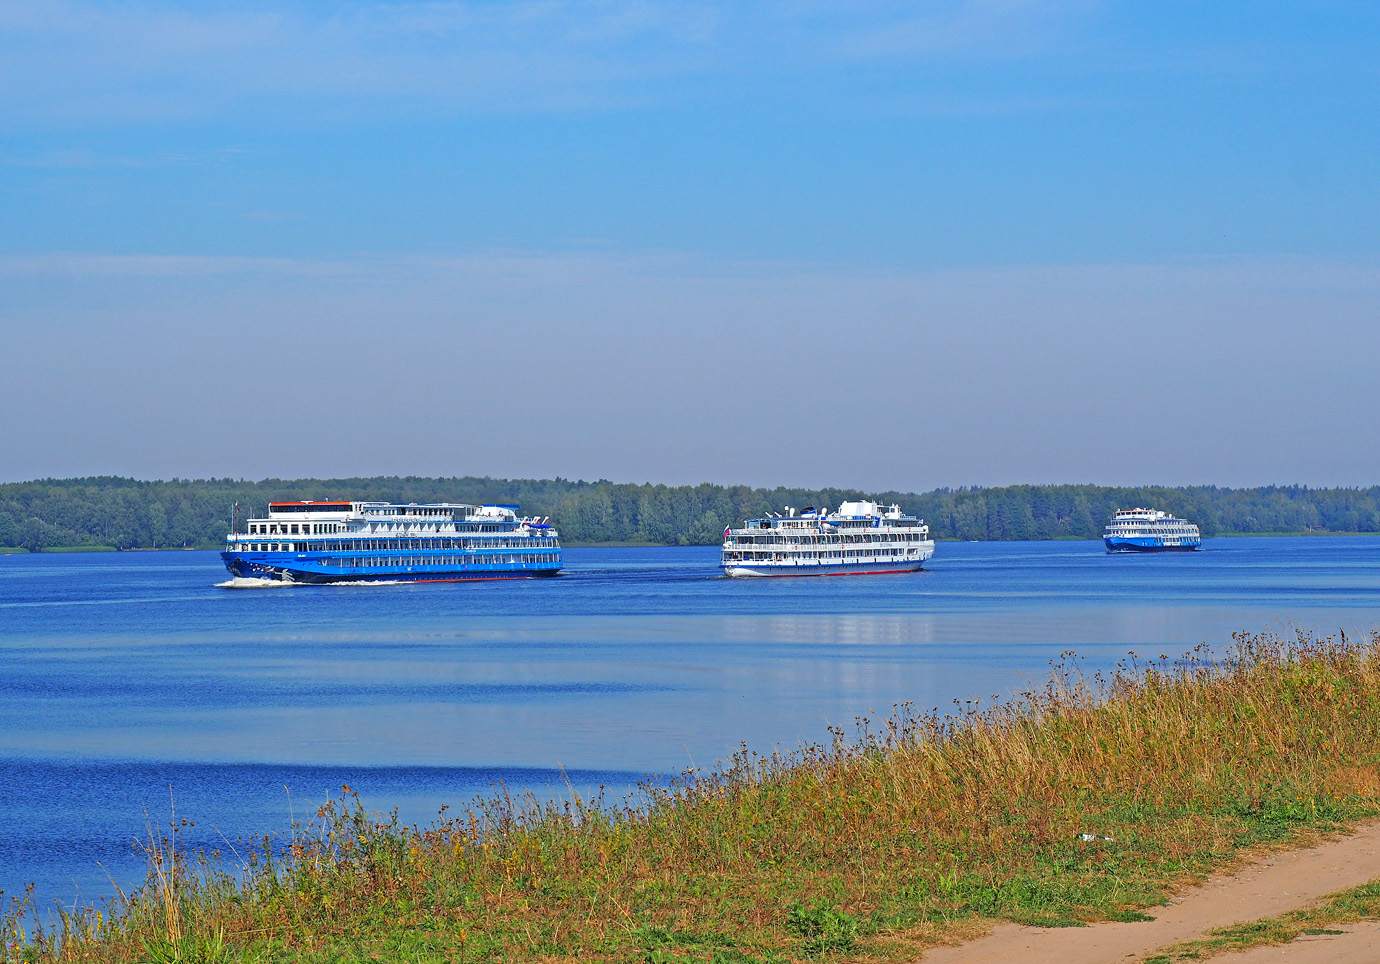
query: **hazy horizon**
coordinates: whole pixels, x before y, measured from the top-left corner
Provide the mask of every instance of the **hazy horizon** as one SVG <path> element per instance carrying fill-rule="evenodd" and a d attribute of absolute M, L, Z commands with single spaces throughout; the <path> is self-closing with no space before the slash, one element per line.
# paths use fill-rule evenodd
<path fill-rule="evenodd" d="M 157 478 L 110 474 L 91 474 L 80 476 L 53 476 L 0 480 L 0 485 L 15 485 L 78 481 L 85 479 L 114 478 L 145 484 L 167 484 L 224 481 L 240 484 L 262 484 L 272 481 L 295 483 L 306 481 L 344 481 L 375 478 L 414 478 L 434 480 L 456 478 L 470 478 L 517 482 L 562 481 L 588 485 L 602 484 L 644 486 L 688 487 L 711 485 L 726 488 L 740 486 L 764 489 L 803 489 L 813 491 L 829 489 L 851 490 L 874 494 L 892 492 L 921 495 L 929 492 L 986 489 L 1017 486 L 1048 487 L 1062 486 L 1112 488 L 1211 488 L 1241 490 L 1265 488 L 1350 489 L 1363 490 L 1380 486 L 1380 481 L 1355 485 L 1315 486 L 1292 482 L 1267 482 L 1231 486 L 1213 482 L 1168 483 L 1152 481 L 1147 482 L 1051 481 L 1019 481 L 990 484 L 978 483 L 948 484 L 917 488 L 871 488 L 831 483 L 810 484 L 785 481 L 751 482 L 709 479 L 670 481 L 662 479 L 638 479 L 557 475 L 541 477 L 463 473 L 437 476 L 412 473 L 335 476 L 290 476 L 272 475 L 254 478 L 235 476 L 170 476 Z"/>

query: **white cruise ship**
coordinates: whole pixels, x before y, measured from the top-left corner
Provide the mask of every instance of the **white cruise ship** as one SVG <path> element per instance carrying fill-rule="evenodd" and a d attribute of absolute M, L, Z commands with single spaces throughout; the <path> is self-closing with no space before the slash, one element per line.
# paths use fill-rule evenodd
<path fill-rule="evenodd" d="M 786 506 L 786 512 L 748 521 L 742 529 L 725 529 L 721 567 L 728 576 L 791 576 L 891 573 L 917 571 L 934 553 L 934 544 L 923 520 L 903 513 L 897 505 L 880 506 L 873 501 L 843 502 L 836 512 L 810 507 L 800 511 Z"/>
<path fill-rule="evenodd" d="M 247 532 L 229 534 L 222 558 L 232 576 L 304 583 L 376 581 L 397 582 L 429 582 L 553 576 L 562 568 L 558 535 L 545 518 L 518 518 L 516 505 L 398 504 L 341 500 L 325 502 L 270 502 L 268 517 L 247 520 Z"/>
<path fill-rule="evenodd" d="M 1191 551 L 1200 548 L 1201 540 L 1198 526 L 1161 511 L 1143 508 L 1115 510 L 1104 532 L 1104 543 L 1109 552 Z"/>

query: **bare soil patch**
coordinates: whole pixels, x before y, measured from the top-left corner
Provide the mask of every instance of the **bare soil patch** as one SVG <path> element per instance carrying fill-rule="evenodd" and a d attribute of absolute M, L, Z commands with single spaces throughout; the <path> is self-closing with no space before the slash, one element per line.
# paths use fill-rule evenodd
<path fill-rule="evenodd" d="M 1271 917 L 1306 906 L 1325 895 L 1380 879 L 1380 824 L 1372 824 L 1348 835 L 1299 850 L 1273 853 L 1232 873 L 1214 877 L 1184 893 L 1168 906 L 1147 909 L 1156 919 L 1137 923 L 1104 922 L 1081 928 L 1038 928 L 1002 923 L 984 937 L 959 946 L 936 948 L 924 954 L 923 964 L 1003 964 L 1017 960 L 1027 964 L 1103 964 L 1142 959 L 1167 946 L 1199 937 L 1213 928 Z M 1312 937 L 1288 945 L 1256 949 L 1248 953 L 1271 951 L 1276 957 L 1223 956 L 1222 961 L 1325 961 L 1336 964 L 1352 961 L 1380 962 L 1380 929 L 1361 924 L 1345 926 L 1349 934 Z M 1359 941 L 1364 957 L 1346 957 Z M 1316 954 L 1321 956 L 1277 956 L 1286 951 L 1292 954 Z"/>

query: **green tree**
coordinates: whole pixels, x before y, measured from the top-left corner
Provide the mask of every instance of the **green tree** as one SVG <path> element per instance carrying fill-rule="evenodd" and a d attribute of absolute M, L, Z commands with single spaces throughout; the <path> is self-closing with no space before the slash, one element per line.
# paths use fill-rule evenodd
<path fill-rule="evenodd" d="M 161 503 L 155 502 L 148 507 L 148 527 L 151 545 L 156 547 L 164 542 L 167 533 L 168 523 L 166 511 Z"/>

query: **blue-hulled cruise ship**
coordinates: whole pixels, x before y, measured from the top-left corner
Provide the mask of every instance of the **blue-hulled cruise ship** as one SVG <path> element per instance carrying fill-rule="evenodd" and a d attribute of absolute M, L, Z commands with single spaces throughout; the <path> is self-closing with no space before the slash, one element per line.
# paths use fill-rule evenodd
<path fill-rule="evenodd" d="M 809 507 L 801 511 L 786 506 L 786 513 L 748 520 L 742 529 L 725 529 L 721 566 L 728 576 L 792 576 L 895 573 L 916 571 L 933 555 L 934 545 L 924 520 L 903 513 L 897 505 L 881 506 L 871 501 L 843 502 L 836 513 Z"/>
<path fill-rule="evenodd" d="M 1132 551 L 1141 552 L 1164 551 L 1190 551 L 1200 548 L 1201 540 L 1198 526 L 1161 511 L 1142 508 L 1115 510 L 1104 532 L 1104 543 L 1109 552 Z"/>
<path fill-rule="evenodd" d="M 232 576 L 304 583 L 360 582 L 430 582 L 553 576 L 562 568 L 558 535 L 545 518 L 518 518 L 516 506 L 451 504 L 404 505 L 379 502 L 270 502 L 268 517 L 248 520 L 246 533 L 230 533 L 222 558 Z"/>

